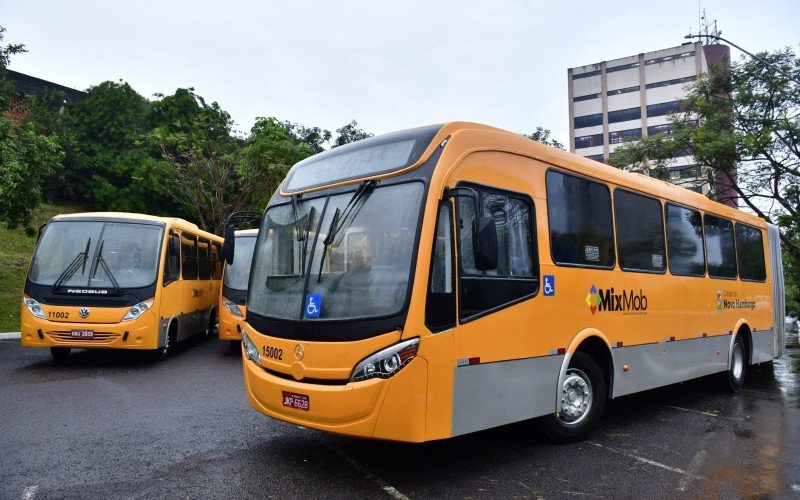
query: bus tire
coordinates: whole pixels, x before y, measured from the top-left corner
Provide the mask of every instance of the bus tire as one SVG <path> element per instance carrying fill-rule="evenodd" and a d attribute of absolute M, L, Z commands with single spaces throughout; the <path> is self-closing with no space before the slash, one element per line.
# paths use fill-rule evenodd
<path fill-rule="evenodd" d="M 69 358 L 71 347 L 50 347 L 51 355 L 54 361 L 59 362 L 66 362 Z"/>
<path fill-rule="evenodd" d="M 216 309 L 212 308 L 209 314 L 209 318 L 207 327 L 205 333 L 205 338 L 211 338 L 215 336 L 216 320 Z"/>
<path fill-rule="evenodd" d="M 166 336 L 164 345 L 153 352 L 153 358 L 157 361 L 162 361 L 166 360 L 168 356 L 174 352 L 177 341 L 177 324 L 174 319 L 170 324 L 168 332 Z"/>
<path fill-rule="evenodd" d="M 732 348 L 730 366 L 726 373 L 727 389 L 733 393 L 737 393 L 741 391 L 745 380 L 746 371 L 746 351 L 743 340 L 741 335 L 737 335 Z"/>
<path fill-rule="evenodd" d="M 599 425 L 605 409 L 607 397 L 607 384 L 604 374 L 597 361 L 587 353 L 581 352 L 574 352 L 561 389 L 561 407 L 558 415 L 553 414 L 542 417 L 538 420 L 539 427 L 547 438 L 555 443 L 569 443 L 579 441 L 585 438 Z"/>

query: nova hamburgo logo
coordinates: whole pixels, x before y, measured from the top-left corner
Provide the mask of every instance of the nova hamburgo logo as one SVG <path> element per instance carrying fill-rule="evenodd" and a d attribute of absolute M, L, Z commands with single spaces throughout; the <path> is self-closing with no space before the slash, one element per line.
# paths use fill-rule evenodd
<path fill-rule="evenodd" d="M 624 314 L 646 314 L 648 305 L 648 301 L 646 296 L 641 289 L 637 293 L 633 290 L 624 290 L 620 293 L 616 293 L 614 287 L 608 289 L 598 288 L 593 284 L 590 288 L 584 300 L 593 316 L 596 312 L 611 311 L 618 311 Z"/>

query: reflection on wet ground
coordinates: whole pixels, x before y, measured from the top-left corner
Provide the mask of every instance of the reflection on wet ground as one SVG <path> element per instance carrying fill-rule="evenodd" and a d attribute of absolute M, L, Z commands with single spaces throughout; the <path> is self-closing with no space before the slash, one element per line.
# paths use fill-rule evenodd
<path fill-rule="evenodd" d="M 714 497 L 762 498 L 788 496 L 800 492 L 800 444 L 797 439 L 800 434 L 800 347 L 795 334 L 782 357 L 752 370 L 742 394 L 733 398 L 726 415 L 738 415 L 741 419 L 729 425 L 723 425 L 709 431 L 712 435 L 708 441 L 708 446 L 697 451 L 708 457 L 705 467 L 699 468 L 696 494 Z"/>

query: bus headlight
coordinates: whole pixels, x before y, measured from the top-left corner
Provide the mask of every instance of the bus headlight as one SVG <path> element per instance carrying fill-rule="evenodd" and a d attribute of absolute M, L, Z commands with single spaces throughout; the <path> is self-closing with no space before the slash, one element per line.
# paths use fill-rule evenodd
<path fill-rule="evenodd" d="M 238 305 L 224 297 L 223 296 L 222 301 L 223 306 L 234 316 L 239 317 L 244 317 Z"/>
<path fill-rule="evenodd" d="M 32 298 L 28 297 L 23 297 L 23 302 L 31 314 L 36 318 L 45 319 L 45 315 L 43 310 L 39 302 Z"/>
<path fill-rule="evenodd" d="M 137 318 L 146 311 L 153 305 L 153 299 L 149 299 L 135 305 L 123 316 L 122 321 L 128 321 L 133 320 Z"/>
<path fill-rule="evenodd" d="M 406 365 L 416 356 L 418 349 L 419 339 L 415 338 L 393 345 L 366 358 L 357 364 L 351 377 L 351 381 L 360 381 L 375 377 L 384 378 L 388 378 L 392 376 Z"/>
<path fill-rule="evenodd" d="M 263 366 L 260 357 L 258 349 L 249 338 L 245 330 L 243 328 L 242 333 L 242 340 L 245 347 L 245 352 L 247 357 L 259 366 Z"/>

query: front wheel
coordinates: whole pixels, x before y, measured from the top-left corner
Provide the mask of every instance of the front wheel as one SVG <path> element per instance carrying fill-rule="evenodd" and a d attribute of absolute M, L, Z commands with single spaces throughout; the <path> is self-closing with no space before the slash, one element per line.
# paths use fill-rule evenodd
<path fill-rule="evenodd" d="M 50 347 L 51 357 L 57 362 L 64 362 L 68 360 L 71 349 L 70 347 Z"/>
<path fill-rule="evenodd" d="M 595 359 L 582 352 L 576 352 L 572 358 L 560 390 L 559 413 L 541 417 L 538 421 L 539 426 L 547 438 L 556 443 L 569 443 L 582 440 L 599 425 L 605 408 L 607 396 L 607 383 L 600 367 Z"/>

